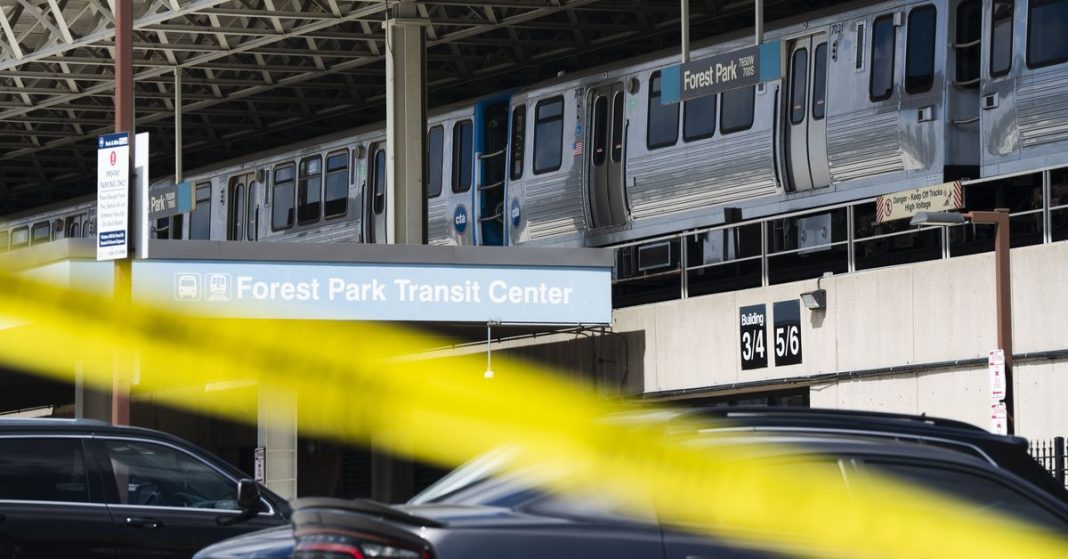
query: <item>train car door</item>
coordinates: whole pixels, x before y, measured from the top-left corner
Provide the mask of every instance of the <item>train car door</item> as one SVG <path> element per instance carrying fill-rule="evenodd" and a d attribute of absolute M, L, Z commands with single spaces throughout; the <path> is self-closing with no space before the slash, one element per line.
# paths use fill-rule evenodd
<path fill-rule="evenodd" d="M 388 243 L 389 234 L 387 224 L 387 217 L 386 206 L 388 191 L 388 176 L 386 142 L 382 140 L 371 144 L 368 157 L 369 163 L 362 190 L 364 195 L 364 242 L 383 244 Z"/>
<path fill-rule="evenodd" d="M 228 179 L 228 184 L 226 200 L 227 206 L 227 240 L 256 240 L 255 226 L 250 223 L 257 218 L 248 214 L 249 210 L 257 211 L 254 201 L 255 195 L 255 173 L 244 172 L 239 174 L 233 175 Z"/>
<path fill-rule="evenodd" d="M 624 129 L 625 123 L 623 86 L 620 81 L 591 88 L 586 105 L 593 108 L 588 112 L 587 133 L 586 141 L 588 148 L 586 179 L 589 208 L 593 229 L 626 224 L 627 216 L 624 194 Z"/>
<path fill-rule="evenodd" d="M 475 122 L 477 133 L 475 140 L 477 179 L 477 191 L 476 196 L 479 234 L 478 243 L 482 245 L 494 245 L 499 246 L 504 244 L 504 214 L 506 155 L 507 137 L 508 99 L 483 102 L 476 107 Z"/>
<path fill-rule="evenodd" d="M 984 166 L 1019 157 L 1016 89 L 1016 75 L 1024 69 L 1013 69 L 1015 37 L 1019 35 L 1028 39 L 1026 18 L 1015 16 L 1015 3 L 1008 0 L 993 0 L 989 20 L 982 25 L 984 35 L 983 44 L 989 45 L 989 49 L 983 49 L 984 62 L 981 66 L 986 79 L 982 81 L 979 117 L 983 144 L 981 162 Z M 1027 107 L 1041 107 L 1054 113 L 1059 103 L 1033 102 L 1034 93 Z M 1043 92 L 1051 97 L 1064 95 L 1059 88 L 1030 88 Z M 1054 119 L 1036 119 L 1032 117 L 1025 120 L 1029 122 L 1049 122 Z M 1019 41 L 1027 50 L 1026 41 Z"/>
<path fill-rule="evenodd" d="M 825 118 L 827 82 L 827 42 L 825 34 L 817 34 L 792 41 L 789 46 L 789 66 L 787 80 L 787 105 L 784 113 L 787 149 L 787 166 L 790 191 L 801 191 L 829 186 L 830 182 L 826 142 L 826 122 Z"/>

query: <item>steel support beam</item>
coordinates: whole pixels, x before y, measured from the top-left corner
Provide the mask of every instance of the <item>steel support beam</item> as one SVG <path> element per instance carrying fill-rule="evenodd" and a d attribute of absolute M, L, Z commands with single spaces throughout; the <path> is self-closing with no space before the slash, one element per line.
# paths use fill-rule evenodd
<path fill-rule="evenodd" d="M 130 160 L 126 163 L 133 169 L 135 142 L 134 115 L 133 47 L 133 0 L 115 0 L 115 98 L 115 132 L 129 132 Z M 130 402 L 129 398 L 131 362 L 128 356 L 117 356 L 113 380 L 111 404 L 111 422 L 116 425 L 129 425 Z M 129 302 L 132 290 L 132 261 L 129 257 L 115 261 L 114 296 L 119 302 Z M 134 248 L 136 241 L 134 232 L 135 216 L 131 205 L 128 210 L 127 231 L 127 245 Z M 135 199 L 133 191 L 134 177 L 131 172 L 128 201 Z"/>

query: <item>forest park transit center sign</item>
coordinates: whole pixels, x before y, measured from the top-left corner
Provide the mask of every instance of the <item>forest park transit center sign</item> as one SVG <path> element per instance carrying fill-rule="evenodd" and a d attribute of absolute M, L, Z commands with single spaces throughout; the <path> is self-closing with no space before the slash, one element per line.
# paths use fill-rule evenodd
<path fill-rule="evenodd" d="M 489 322 L 543 324 L 606 324 L 611 322 L 611 268 L 605 267 L 519 265 L 515 266 L 384 263 L 362 264 L 318 264 L 274 262 L 148 260 L 134 262 L 133 297 L 146 302 L 167 303 L 202 316 L 245 318 L 406 321 L 425 322 Z"/>

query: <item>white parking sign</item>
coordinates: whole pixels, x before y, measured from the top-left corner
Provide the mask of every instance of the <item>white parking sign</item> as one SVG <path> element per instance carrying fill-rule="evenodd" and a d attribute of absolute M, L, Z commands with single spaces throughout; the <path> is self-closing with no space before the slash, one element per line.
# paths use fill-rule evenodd
<path fill-rule="evenodd" d="M 129 166 L 129 134 L 124 132 L 99 136 L 98 141 L 98 182 L 97 205 L 97 260 L 110 260 L 126 258 L 128 242 Z"/>

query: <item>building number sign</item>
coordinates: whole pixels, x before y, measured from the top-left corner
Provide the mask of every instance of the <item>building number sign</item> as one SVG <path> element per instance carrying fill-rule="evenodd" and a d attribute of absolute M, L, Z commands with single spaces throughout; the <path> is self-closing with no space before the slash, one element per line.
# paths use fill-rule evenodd
<path fill-rule="evenodd" d="M 766 304 L 743 306 L 739 309 L 740 323 L 740 346 L 741 368 L 745 370 L 764 368 L 768 366 L 768 353 L 773 353 L 775 367 L 802 363 L 801 313 L 799 300 L 791 300 L 774 303 L 772 307 L 774 322 L 769 336 L 767 327 L 768 319 Z"/>
<path fill-rule="evenodd" d="M 766 323 L 766 305 L 760 304 L 740 308 L 740 339 L 741 361 L 743 370 L 763 368 L 767 366 Z"/>
<path fill-rule="evenodd" d="M 773 304 L 774 322 L 774 335 L 775 365 L 778 366 L 798 364 L 802 362 L 801 325 L 800 301 L 795 299 L 790 301 L 777 302 Z"/>

